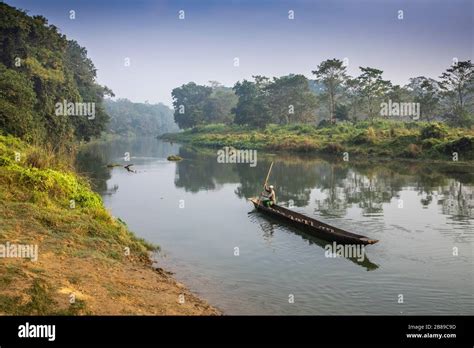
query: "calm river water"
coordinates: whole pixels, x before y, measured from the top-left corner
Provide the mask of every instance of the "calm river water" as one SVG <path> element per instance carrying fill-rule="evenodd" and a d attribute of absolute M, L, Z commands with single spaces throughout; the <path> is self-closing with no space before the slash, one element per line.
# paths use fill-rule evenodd
<path fill-rule="evenodd" d="M 79 170 L 92 178 L 96 189 L 113 215 L 124 220 L 137 235 L 162 246 L 157 259 L 158 266 L 174 272 L 176 277 L 195 293 L 227 314 L 313 314 L 320 315 L 385 314 L 474 314 L 474 167 L 464 165 L 403 162 L 399 161 L 369 162 L 352 159 L 348 162 L 312 157 L 296 157 L 258 153 L 258 165 L 218 163 L 216 150 L 199 150 L 154 139 L 135 139 L 89 145 L 80 152 L 77 160 Z M 293 201 L 295 210 L 344 229 L 378 239 L 380 243 L 366 247 L 366 260 L 362 262 L 345 258 L 329 258 L 325 256 L 325 242 L 306 235 L 255 212 L 247 199 L 260 192 L 271 160 L 275 162 L 270 182 L 275 185 L 279 203 Z M 129 173 L 122 167 L 106 168 L 106 163 L 132 163 L 137 173 Z M 171 163 L 165 159 L 171 154 L 180 154 L 185 160 Z M 131 157 L 130 162 L 123 160 L 127 151 Z"/>

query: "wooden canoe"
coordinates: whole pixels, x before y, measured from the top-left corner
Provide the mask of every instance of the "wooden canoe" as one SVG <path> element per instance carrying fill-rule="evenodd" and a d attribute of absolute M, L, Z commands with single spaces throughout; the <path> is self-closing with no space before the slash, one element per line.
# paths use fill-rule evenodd
<path fill-rule="evenodd" d="M 257 210 L 286 222 L 291 225 L 303 230 L 307 233 L 316 237 L 329 241 L 334 241 L 341 244 L 361 244 L 365 245 L 374 244 L 378 242 L 377 240 L 353 233 L 340 229 L 293 211 L 277 205 L 272 205 L 271 207 L 267 207 L 260 203 L 259 198 L 251 198 L 250 200 L 254 205 Z"/>

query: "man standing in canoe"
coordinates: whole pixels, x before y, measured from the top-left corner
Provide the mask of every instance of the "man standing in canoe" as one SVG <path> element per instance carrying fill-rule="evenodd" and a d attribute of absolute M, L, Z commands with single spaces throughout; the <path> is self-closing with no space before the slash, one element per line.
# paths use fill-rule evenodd
<path fill-rule="evenodd" d="M 265 193 L 263 193 L 261 194 L 265 197 L 264 198 L 262 202 L 266 207 L 270 207 L 272 205 L 276 204 L 276 195 L 274 190 L 274 186 L 272 185 L 269 186 L 265 185 Z"/>

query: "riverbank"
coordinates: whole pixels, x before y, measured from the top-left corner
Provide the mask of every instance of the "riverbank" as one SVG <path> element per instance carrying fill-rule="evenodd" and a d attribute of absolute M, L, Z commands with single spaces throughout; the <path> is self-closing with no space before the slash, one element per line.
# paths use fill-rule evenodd
<path fill-rule="evenodd" d="M 152 268 L 150 254 L 158 248 L 135 236 L 120 219 L 112 217 L 104 207 L 100 196 L 92 191 L 87 180 L 77 175 L 67 163 L 41 148 L 30 146 L 13 137 L 0 136 L 0 257 L 0 315 L 120 315 L 216 315 L 218 311 L 191 293 L 165 270 Z"/>
<path fill-rule="evenodd" d="M 239 126 L 229 126 L 220 124 L 203 126 L 199 126 L 179 133 L 165 134 L 161 138 L 168 141 L 187 143 L 194 145 L 216 148 L 226 146 L 230 146 L 241 149 L 257 149 L 273 151 L 284 151 L 304 153 L 317 153 L 343 156 L 347 152 L 348 156 L 399 158 L 446 160 L 453 161 L 453 153 L 457 153 L 457 160 L 462 161 L 474 160 L 474 129 L 452 128 L 440 123 L 416 122 L 403 122 L 381 120 L 377 121 L 364 121 L 354 124 L 346 122 L 320 127 L 299 124 L 282 126 L 270 125 L 263 129 L 258 129 Z"/>

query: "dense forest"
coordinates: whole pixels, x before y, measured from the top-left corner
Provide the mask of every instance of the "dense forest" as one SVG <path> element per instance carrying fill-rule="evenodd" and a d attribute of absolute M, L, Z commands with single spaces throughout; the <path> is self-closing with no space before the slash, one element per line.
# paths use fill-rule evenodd
<path fill-rule="evenodd" d="M 174 121 L 172 109 L 161 103 L 157 104 L 139 103 L 134 103 L 126 99 L 119 99 L 115 101 L 109 99 L 105 99 L 105 107 L 106 111 L 110 116 L 110 120 L 107 126 L 107 133 L 123 136 L 153 136 L 160 135 L 164 133 L 177 132 L 179 129 Z"/>
<path fill-rule="evenodd" d="M 253 76 L 253 81 L 245 80 L 236 82 L 232 89 L 224 87 L 213 81 L 210 86 L 200 85 L 191 82 L 175 89 L 172 92 L 175 120 L 181 128 L 190 128 L 199 125 L 218 123 L 245 125 L 257 127 L 263 127 L 269 124 L 281 124 L 306 123 L 304 124 L 334 123 L 342 120 L 356 122 L 360 120 L 373 120 L 377 118 L 400 120 L 443 121 L 454 127 L 471 127 L 474 123 L 474 70 L 471 61 L 455 61 L 436 80 L 422 76 L 411 78 L 407 85 L 399 86 L 383 78 L 383 71 L 375 68 L 367 67 L 360 67 L 360 75 L 356 77 L 348 76 L 346 63 L 338 59 L 329 59 L 319 64 L 312 73 L 315 79 L 311 80 L 303 75 L 294 74 L 278 77 Z"/>
<path fill-rule="evenodd" d="M 43 144 L 53 144 L 56 149 L 64 146 L 75 140 L 88 140 L 92 137 L 99 136 L 106 126 L 108 118 L 103 106 L 104 95 L 113 95 L 111 90 L 98 84 L 96 80 L 96 68 L 87 55 L 87 51 L 76 42 L 68 39 L 53 25 L 48 25 L 47 19 L 42 16 L 29 16 L 24 12 L 0 2 L 0 127 L 5 133 L 14 135 L 28 141 Z M 84 113 L 82 107 L 86 107 L 94 113 Z"/>

